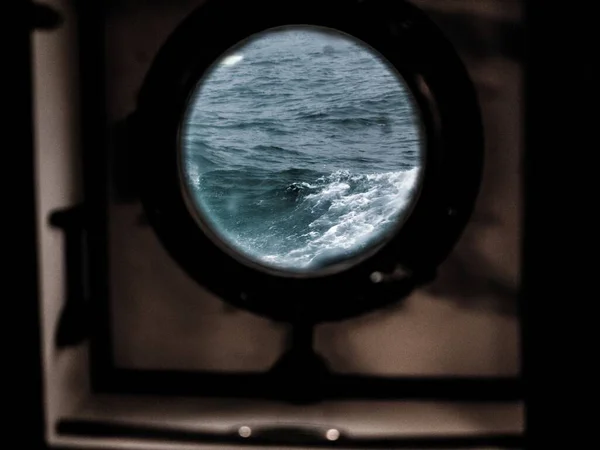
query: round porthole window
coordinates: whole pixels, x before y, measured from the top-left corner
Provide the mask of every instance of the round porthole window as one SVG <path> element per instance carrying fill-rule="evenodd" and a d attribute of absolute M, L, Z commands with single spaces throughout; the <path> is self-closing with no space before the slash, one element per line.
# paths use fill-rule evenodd
<path fill-rule="evenodd" d="M 346 35 L 323 28 L 293 26 L 263 32 L 228 51 L 212 66 L 193 92 L 181 128 L 180 159 L 183 187 L 191 211 L 204 231 L 233 256 L 248 264 L 254 264 L 275 273 L 311 276 L 343 270 L 367 257 L 394 235 L 410 213 L 418 196 L 423 170 L 425 145 L 418 108 L 406 84 L 392 66 L 372 49 Z"/>
<path fill-rule="evenodd" d="M 475 92 L 457 55 L 435 26 L 415 7 L 399 1 L 239 2 L 211 0 L 178 27 L 158 55 L 140 92 L 135 124 L 141 166 L 142 198 L 151 224 L 172 256 L 193 278 L 229 302 L 276 319 L 313 322 L 348 317 L 395 301 L 434 276 L 435 270 L 451 250 L 467 221 L 478 190 L 482 155 L 482 132 Z"/>

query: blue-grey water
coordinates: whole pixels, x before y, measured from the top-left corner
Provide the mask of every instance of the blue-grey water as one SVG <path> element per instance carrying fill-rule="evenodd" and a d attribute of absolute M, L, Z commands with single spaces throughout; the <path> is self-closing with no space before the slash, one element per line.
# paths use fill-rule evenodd
<path fill-rule="evenodd" d="M 268 32 L 235 48 L 221 59 L 199 85 L 191 101 L 182 129 L 182 166 L 188 191 L 200 214 L 222 240 L 251 259 L 272 267 L 296 271 L 313 270 L 350 257 L 386 238 L 408 211 L 417 192 L 422 159 L 422 139 L 418 115 L 407 89 L 397 75 L 377 56 L 361 44 L 342 35 L 327 35 L 318 30 L 296 28 Z"/>

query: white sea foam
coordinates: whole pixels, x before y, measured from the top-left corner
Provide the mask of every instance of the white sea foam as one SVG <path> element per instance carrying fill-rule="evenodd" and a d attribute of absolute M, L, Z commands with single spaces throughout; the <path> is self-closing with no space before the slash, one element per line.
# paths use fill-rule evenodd
<path fill-rule="evenodd" d="M 321 190 L 306 196 L 304 200 L 316 210 L 325 205 L 329 205 L 326 211 L 309 224 L 309 232 L 303 235 L 308 241 L 300 247 L 283 254 L 262 255 L 259 259 L 286 267 L 309 267 L 320 264 L 324 259 L 333 258 L 337 255 L 357 252 L 392 230 L 405 214 L 413 199 L 419 179 L 420 169 L 416 168 L 410 170 L 366 175 L 353 175 L 345 171 L 336 172 L 318 181 L 325 182 Z"/>
<path fill-rule="evenodd" d="M 193 162 L 188 161 L 186 165 L 186 176 L 189 183 L 194 186 L 195 189 L 198 189 L 200 186 L 200 175 L 199 170 L 197 165 Z"/>

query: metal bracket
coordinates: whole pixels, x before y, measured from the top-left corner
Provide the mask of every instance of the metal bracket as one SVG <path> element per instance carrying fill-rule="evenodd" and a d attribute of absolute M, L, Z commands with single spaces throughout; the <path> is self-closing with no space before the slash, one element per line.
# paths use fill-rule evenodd
<path fill-rule="evenodd" d="M 64 232 L 65 238 L 66 292 L 66 297 L 59 321 L 55 344 L 60 348 L 78 345 L 87 337 L 88 312 L 87 307 L 85 239 L 85 230 L 84 209 L 82 205 L 78 205 L 51 213 L 49 223 L 54 227 L 59 228 Z"/>

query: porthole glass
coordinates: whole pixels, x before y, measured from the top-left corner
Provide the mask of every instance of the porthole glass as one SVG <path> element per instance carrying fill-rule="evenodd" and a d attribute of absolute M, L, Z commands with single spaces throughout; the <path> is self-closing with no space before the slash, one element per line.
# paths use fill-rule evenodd
<path fill-rule="evenodd" d="M 419 111 L 410 91 L 400 74 L 377 53 L 363 43 L 345 34 L 324 28 L 297 26 L 269 30 L 252 37 L 226 52 L 199 81 L 190 99 L 180 127 L 179 156 L 180 178 L 188 207 L 204 232 L 232 255 L 247 263 L 282 272 L 312 274 L 355 264 L 374 252 L 400 230 L 418 198 L 424 170 L 425 140 Z"/>

